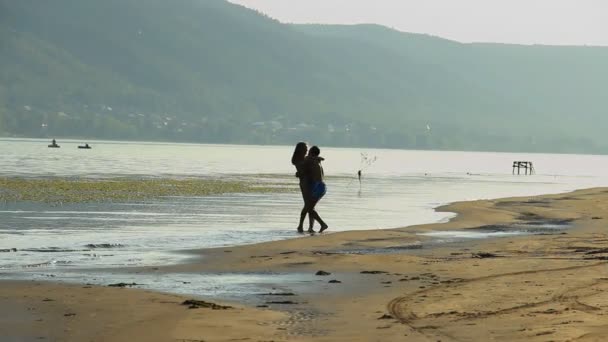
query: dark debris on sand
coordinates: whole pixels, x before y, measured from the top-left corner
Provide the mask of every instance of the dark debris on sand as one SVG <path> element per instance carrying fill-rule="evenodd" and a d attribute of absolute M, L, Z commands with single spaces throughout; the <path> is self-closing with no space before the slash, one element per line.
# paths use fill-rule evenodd
<path fill-rule="evenodd" d="M 332 274 L 329 272 L 324 271 L 320 270 L 314 274 L 317 276 L 327 276 Z"/>
<path fill-rule="evenodd" d="M 487 258 L 496 258 L 501 257 L 493 253 L 485 252 L 480 252 L 476 253 L 473 253 L 472 256 L 474 258 L 484 259 Z"/>
<path fill-rule="evenodd" d="M 384 314 L 384 315 L 378 318 L 378 320 L 393 319 L 395 318 L 393 316 L 388 314 Z"/>
<path fill-rule="evenodd" d="M 608 256 L 595 256 L 593 257 L 585 257 L 584 260 L 597 260 L 604 261 L 608 260 Z"/>
<path fill-rule="evenodd" d="M 359 273 L 364 274 L 385 274 L 389 273 L 385 271 L 380 271 L 374 270 L 376 271 L 362 271 Z"/>
<path fill-rule="evenodd" d="M 109 284 L 108 287 L 120 287 L 120 288 L 136 286 L 142 284 L 132 283 L 128 283 L 120 282 L 122 283 Z"/>
<path fill-rule="evenodd" d="M 266 293 L 260 295 L 262 296 L 296 296 L 296 294 L 294 293 L 288 292 L 284 292 L 286 293 Z"/>
<path fill-rule="evenodd" d="M 223 310 L 232 309 L 232 307 L 230 306 L 225 306 L 199 300 L 190 299 L 185 301 L 180 305 L 183 305 L 188 306 L 189 309 L 208 308 L 212 309 L 213 310 Z"/>
<path fill-rule="evenodd" d="M 608 248 L 598 248 L 596 249 L 591 249 L 585 252 L 586 255 L 603 254 L 608 253 Z"/>

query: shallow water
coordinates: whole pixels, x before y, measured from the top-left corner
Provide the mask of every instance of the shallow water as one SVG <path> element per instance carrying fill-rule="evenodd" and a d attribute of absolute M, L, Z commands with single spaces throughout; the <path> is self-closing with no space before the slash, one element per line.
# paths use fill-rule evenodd
<path fill-rule="evenodd" d="M 289 273 L 291 274 L 265 272 L 259 273 L 164 273 L 155 274 L 151 273 L 136 275 L 122 272 L 102 271 L 78 271 L 64 270 L 60 274 L 40 272 L 32 272 L 8 273 L 7 277 L 20 280 L 59 281 L 67 283 L 103 286 L 120 283 L 131 284 L 135 282 L 134 288 L 140 288 L 175 294 L 192 295 L 217 298 L 226 301 L 231 301 L 245 303 L 252 305 L 265 304 L 265 301 L 284 299 L 283 296 L 268 296 L 269 293 L 297 293 L 302 295 L 312 291 L 312 285 L 326 283 L 328 279 L 316 276 L 312 273 Z M 293 296 L 289 296 L 291 300 L 298 300 Z"/>
<path fill-rule="evenodd" d="M 201 197 L 175 197 L 135 203 L 49 205 L 38 203 L 0 203 L 0 250 L 16 248 L 18 252 L 0 252 L 0 271 L 7 276 L 16 272 L 67 272 L 75 268 L 96 268 L 169 264 L 182 261 L 189 256 L 174 251 L 194 248 L 228 246 L 297 237 L 295 226 L 302 203 L 298 193 L 275 194 L 232 194 Z M 603 156 L 450 152 L 326 148 L 322 150 L 329 192 L 319 205 L 319 212 L 330 225 L 330 232 L 358 229 L 390 228 L 448 220 L 453 215 L 433 211 L 437 206 L 455 201 L 553 193 L 608 184 L 607 179 L 602 173 L 608 166 L 608 158 Z M 93 150 L 77 150 L 78 141 L 60 141 L 61 149 L 46 149 L 47 141 L 0 139 L 0 176 L 45 177 L 53 176 L 101 178 L 124 177 L 205 177 L 276 180 L 298 184 L 289 161 L 293 147 L 138 143 L 89 141 Z M 532 160 L 539 174 L 532 176 L 518 176 L 510 174 L 513 160 Z M 362 160 L 361 152 L 377 160 L 369 165 Z M 359 169 L 364 170 L 361 186 L 354 176 Z"/>

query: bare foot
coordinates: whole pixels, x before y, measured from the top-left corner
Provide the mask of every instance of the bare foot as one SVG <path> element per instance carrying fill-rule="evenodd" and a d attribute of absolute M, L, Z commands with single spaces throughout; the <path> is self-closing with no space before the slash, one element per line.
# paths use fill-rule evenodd
<path fill-rule="evenodd" d="M 325 231 L 325 230 L 329 228 L 328 227 L 326 224 L 324 227 L 323 225 L 319 231 L 319 233 L 321 233 Z"/>

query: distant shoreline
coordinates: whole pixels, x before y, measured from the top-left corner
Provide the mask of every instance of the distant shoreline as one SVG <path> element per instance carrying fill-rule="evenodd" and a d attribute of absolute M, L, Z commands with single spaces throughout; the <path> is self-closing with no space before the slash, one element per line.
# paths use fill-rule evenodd
<path fill-rule="evenodd" d="M 119 144 L 123 143 L 128 144 L 163 145 L 179 144 L 186 145 L 232 146 L 271 147 L 293 147 L 297 141 L 293 141 L 293 145 L 288 143 L 282 144 L 252 144 L 228 142 L 208 142 L 186 141 L 154 140 L 130 140 L 126 139 L 112 140 L 100 138 L 57 137 L 42 138 L 34 137 L 22 137 L 0 136 L 0 141 L 40 141 L 46 143 L 55 138 L 59 145 L 63 141 L 76 144 L 89 143 L 93 148 L 93 144 L 105 143 L 112 144 Z M 491 150 L 462 150 L 440 149 L 414 149 L 391 147 L 372 147 L 355 145 L 351 146 L 341 145 L 320 145 L 324 148 L 339 149 L 360 149 L 365 151 L 372 150 L 386 150 L 422 152 L 486 153 L 507 154 L 553 155 L 572 155 L 595 156 L 608 156 L 608 153 L 604 154 L 592 153 L 564 153 L 547 151 L 543 152 L 536 151 L 512 150 L 495 151 Z"/>

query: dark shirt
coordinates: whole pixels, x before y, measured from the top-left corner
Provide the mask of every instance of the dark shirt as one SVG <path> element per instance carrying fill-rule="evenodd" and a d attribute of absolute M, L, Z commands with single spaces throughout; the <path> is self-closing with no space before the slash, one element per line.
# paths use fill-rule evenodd
<path fill-rule="evenodd" d="M 323 181 L 324 173 L 321 163 L 324 159 L 321 157 L 315 157 L 309 156 L 304 159 L 303 168 L 304 174 L 306 181 L 309 185 L 313 185 L 317 182 Z"/>

